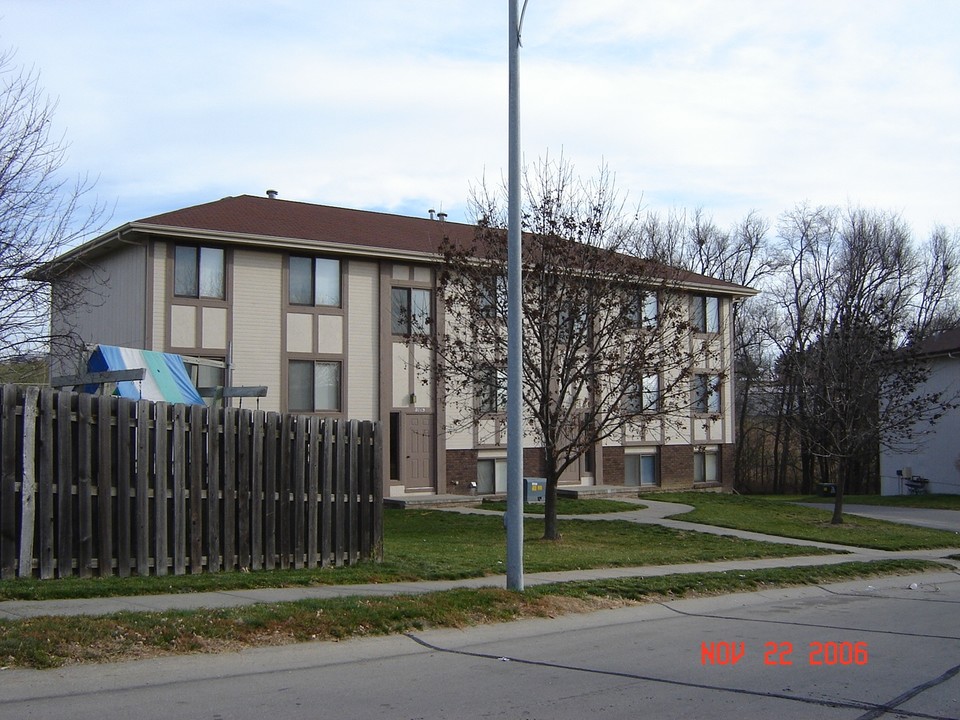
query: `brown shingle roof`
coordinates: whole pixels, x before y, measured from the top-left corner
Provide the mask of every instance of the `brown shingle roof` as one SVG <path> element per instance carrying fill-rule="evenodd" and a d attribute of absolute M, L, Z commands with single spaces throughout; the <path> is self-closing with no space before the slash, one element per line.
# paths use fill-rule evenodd
<path fill-rule="evenodd" d="M 139 221 L 134 225 L 151 225 L 220 232 L 241 235 L 292 239 L 433 254 L 437 253 L 444 235 L 466 242 L 473 238 L 474 226 L 434 220 L 252 196 L 242 195 L 157 215 Z"/>
<path fill-rule="evenodd" d="M 919 350 L 921 354 L 931 356 L 951 353 L 960 352 L 960 328 L 953 328 L 939 333 L 928 338 L 919 344 Z"/>
<path fill-rule="evenodd" d="M 160 228 L 178 228 L 246 236 L 319 242 L 436 255 L 445 235 L 455 242 L 469 245 L 474 238 L 475 226 L 413 217 L 245 195 L 241 195 L 157 215 L 135 222 L 134 226 L 154 225 Z M 742 286 L 695 273 L 681 271 L 676 277 L 683 283 L 715 291 L 739 295 L 751 295 L 755 292 Z"/>

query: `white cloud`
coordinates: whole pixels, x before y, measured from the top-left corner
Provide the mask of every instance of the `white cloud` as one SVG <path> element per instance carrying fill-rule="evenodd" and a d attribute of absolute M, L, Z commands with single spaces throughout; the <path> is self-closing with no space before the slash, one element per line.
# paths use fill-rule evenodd
<path fill-rule="evenodd" d="M 57 119 L 71 143 L 70 170 L 100 175 L 100 194 L 118 200 L 117 223 L 194 202 L 274 187 L 286 198 L 412 212 L 443 204 L 455 220 L 480 175 L 498 179 L 506 162 L 506 8 L 497 3 L 429 0 L 400 3 L 366 0 L 345 3 L 204 1 L 84 2 L 14 0 L 5 7 L 2 42 L 19 46 L 19 61 L 37 66 L 45 89 L 61 99 Z M 960 6 L 946 0 L 846 0 L 683 2 L 663 0 L 529 0 L 521 54 L 523 141 L 527 158 L 563 151 L 586 175 L 605 159 L 630 197 L 651 207 L 698 206 L 730 222 L 757 208 L 772 219 L 798 202 L 856 204 L 898 210 L 922 233 L 935 221 L 960 226 L 960 181 L 953 165 L 960 150 L 960 51 L 953 36 L 960 17 Z"/>

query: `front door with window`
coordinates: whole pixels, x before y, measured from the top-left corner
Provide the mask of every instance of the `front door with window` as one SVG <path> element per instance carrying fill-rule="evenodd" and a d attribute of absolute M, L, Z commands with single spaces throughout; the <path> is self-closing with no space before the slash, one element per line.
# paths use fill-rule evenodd
<path fill-rule="evenodd" d="M 405 417 L 406 423 L 405 452 L 403 481 L 406 491 L 434 491 L 434 454 L 436 430 L 434 424 L 434 416 L 430 414 L 410 414 Z"/>

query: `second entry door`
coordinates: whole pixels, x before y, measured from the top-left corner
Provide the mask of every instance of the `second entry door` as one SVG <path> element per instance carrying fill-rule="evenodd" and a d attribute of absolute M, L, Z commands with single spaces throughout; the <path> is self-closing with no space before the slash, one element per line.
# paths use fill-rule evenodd
<path fill-rule="evenodd" d="M 434 471 L 435 437 L 434 416 L 430 414 L 410 414 L 405 417 L 406 425 L 404 473 L 403 482 L 406 490 L 434 490 Z"/>

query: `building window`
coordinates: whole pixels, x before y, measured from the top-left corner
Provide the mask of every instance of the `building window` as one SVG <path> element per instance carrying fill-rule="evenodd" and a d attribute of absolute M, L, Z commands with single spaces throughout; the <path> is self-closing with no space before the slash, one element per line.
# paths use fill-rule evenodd
<path fill-rule="evenodd" d="M 505 492 L 506 474 L 506 460 L 502 458 L 482 458 L 477 460 L 477 469 L 475 489 L 475 495 L 487 495 L 499 492 Z"/>
<path fill-rule="evenodd" d="M 341 362 L 290 360 L 288 367 L 288 411 L 293 412 L 302 412 L 339 411 L 341 407 Z"/>
<path fill-rule="evenodd" d="M 184 366 L 192 383 L 198 390 L 206 388 L 222 388 L 225 384 L 225 370 L 223 358 L 210 358 L 205 361 L 196 360 L 184 358 Z M 201 395 L 207 405 L 211 406 L 217 402 L 217 394 Z"/>
<path fill-rule="evenodd" d="M 175 249 L 174 276 L 174 295 L 181 297 L 225 299 L 225 273 L 224 252 L 222 248 L 187 246 L 176 245 Z"/>
<path fill-rule="evenodd" d="M 490 459 L 479 459 L 477 465 L 476 494 L 480 495 L 485 494 L 494 494 L 496 486 L 496 460 Z"/>
<path fill-rule="evenodd" d="M 289 285 L 288 298 L 291 305 L 337 307 L 341 306 L 341 274 L 340 261 L 336 259 L 293 256 L 289 257 Z"/>
<path fill-rule="evenodd" d="M 430 333 L 432 321 L 432 292 L 428 290 L 411 288 L 392 288 L 392 333 L 396 335 L 424 335 Z"/>
<path fill-rule="evenodd" d="M 634 298 L 630 308 L 630 321 L 633 326 L 647 328 L 652 328 L 656 326 L 659 312 L 659 304 L 656 292 L 646 291 L 638 293 Z"/>
<path fill-rule="evenodd" d="M 629 414 L 637 414 L 655 412 L 660 411 L 660 379 L 658 374 L 654 373 L 642 376 L 639 384 L 635 385 L 633 391 L 628 394 L 627 401 L 627 410 Z"/>
<path fill-rule="evenodd" d="M 694 411 L 698 413 L 705 413 L 716 414 L 721 412 L 721 400 L 720 389 L 721 381 L 719 375 L 699 374 L 694 376 Z"/>
<path fill-rule="evenodd" d="M 659 484 L 659 467 L 657 450 L 653 449 L 649 451 L 644 451 L 638 454 L 628 454 L 624 456 L 625 485 L 632 486 L 654 486 Z"/>
<path fill-rule="evenodd" d="M 490 366 L 484 370 L 481 381 L 477 390 L 479 410 L 484 413 L 499 413 L 505 411 L 507 400 L 507 380 L 506 371 L 502 368 Z"/>
<path fill-rule="evenodd" d="M 712 447 L 697 448 L 694 453 L 694 483 L 716 483 L 720 481 L 719 470 L 719 448 L 710 446 Z"/>
<path fill-rule="evenodd" d="M 697 332 L 706 333 L 718 333 L 720 330 L 720 315 L 719 311 L 720 303 L 719 298 L 714 296 L 696 296 L 692 298 L 691 317 L 691 321 L 694 328 Z"/>
<path fill-rule="evenodd" d="M 480 316 L 490 318 L 505 317 L 507 305 L 507 278 L 499 275 L 480 288 L 480 294 L 478 300 L 478 309 Z"/>

